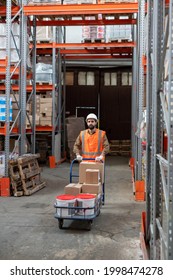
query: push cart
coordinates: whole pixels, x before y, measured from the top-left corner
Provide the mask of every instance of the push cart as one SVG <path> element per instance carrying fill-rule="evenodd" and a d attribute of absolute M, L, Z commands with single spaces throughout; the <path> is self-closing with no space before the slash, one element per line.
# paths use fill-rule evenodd
<path fill-rule="evenodd" d="M 88 230 L 92 230 L 91 229 L 93 222 L 93 221 L 100 213 L 100 209 L 103 204 L 104 206 L 105 192 L 105 186 L 103 181 L 102 186 L 102 194 L 99 194 L 95 199 L 94 205 L 93 207 L 89 207 L 69 206 L 58 206 L 55 202 L 54 206 L 56 209 L 55 218 L 58 219 L 59 225 L 59 229 L 61 229 L 63 228 L 63 224 L 65 219 L 72 220 L 78 220 L 87 221 L 88 226 Z M 75 159 L 71 162 L 70 169 L 70 183 L 72 183 L 74 177 L 79 177 L 79 175 L 73 173 L 73 166 L 75 162 L 79 162 L 77 161 L 79 160 Z M 64 215 L 64 210 L 68 210 L 66 212 L 68 211 L 68 215 Z M 86 158 L 88 159 L 83 159 L 88 161 L 90 160 L 94 161 L 93 160 L 92 158 Z M 90 216 L 87 211 L 91 211 L 92 213 Z"/>

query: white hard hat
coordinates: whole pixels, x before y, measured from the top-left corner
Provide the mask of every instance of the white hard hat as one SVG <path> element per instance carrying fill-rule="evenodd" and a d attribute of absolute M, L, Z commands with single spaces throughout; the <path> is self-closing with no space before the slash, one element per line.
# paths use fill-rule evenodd
<path fill-rule="evenodd" d="M 86 121 L 89 119 L 95 119 L 97 122 L 97 116 L 95 114 L 91 113 L 86 117 Z"/>

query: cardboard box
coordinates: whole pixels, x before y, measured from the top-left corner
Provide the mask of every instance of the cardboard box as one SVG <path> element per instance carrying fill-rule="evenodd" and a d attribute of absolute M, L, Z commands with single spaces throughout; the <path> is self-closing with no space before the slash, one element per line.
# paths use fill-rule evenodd
<path fill-rule="evenodd" d="M 45 104 L 45 102 L 47 106 L 48 103 L 52 104 L 52 98 L 51 97 L 49 98 L 50 97 L 46 97 L 44 98 L 40 98 L 40 104 L 44 104 L 43 103 Z"/>
<path fill-rule="evenodd" d="M 52 126 L 52 121 L 46 118 L 44 119 L 40 119 L 40 125 L 43 126 Z"/>
<path fill-rule="evenodd" d="M 51 117 L 52 116 L 52 112 L 50 111 L 46 111 L 48 112 L 40 112 L 40 117 Z"/>
<path fill-rule="evenodd" d="M 68 184 L 66 187 L 65 185 L 64 192 L 66 194 L 77 195 L 82 192 L 82 184 L 77 183 L 79 184 L 77 184 L 72 183 Z"/>
<path fill-rule="evenodd" d="M 85 183 L 86 181 L 86 170 L 89 169 L 99 169 L 100 173 L 100 177 L 101 183 L 104 183 L 104 163 L 90 162 L 84 161 L 80 163 L 79 168 L 79 183 Z"/>
<path fill-rule="evenodd" d="M 82 193 L 84 193 L 97 194 L 102 193 L 102 185 L 101 183 L 97 184 L 88 184 L 84 183 L 82 186 Z"/>
<path fill-rule="evenodd" d="M 47 104 L 43 103 L 44 104 L 40 103 L 40 113 L 48 112 L 52 112 L 52 104 L 50 103 Z"/>
<path fill-rule="evenodd" d="M 99 169 L 86 169 L 86 179 L 85 183 L 88 184 L 98 184 L 100 181 L 100 173 Z"/>

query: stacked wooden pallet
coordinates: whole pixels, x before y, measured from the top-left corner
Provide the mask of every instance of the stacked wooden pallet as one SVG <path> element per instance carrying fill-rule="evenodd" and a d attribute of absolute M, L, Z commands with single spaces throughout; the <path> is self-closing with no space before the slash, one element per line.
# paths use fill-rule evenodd
<path fill-rule="evenodd" d="M 111 140 L 110 143 L 110 154 L 113 155 L 126 156 L 130 156 L 131 150 L 131 141 L 129 140 Z"/>
<path fill-rule="evenodd" d="M 38 154 L 28 154 L 21 156 L 16 159 L 13 159 L 9 161 L 9 171 L 12 188 L 13 195 L 15 196 L 30 195 L 41 189 L 46 186 L 45 182 L 42 182 L 40 176 L 41 170 L 38 164 L 38 158 L 41 156 Z"/>

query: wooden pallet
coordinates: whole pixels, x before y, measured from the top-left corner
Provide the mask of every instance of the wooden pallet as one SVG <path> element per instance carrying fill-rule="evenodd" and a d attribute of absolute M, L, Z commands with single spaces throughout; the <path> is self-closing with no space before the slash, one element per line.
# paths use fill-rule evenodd
<path fill-rule="evenodd" d="M 100 39 L 94 38 L 96 39 L 85 39 L 81 42 L 84 43 L 105 43 L 105 39 Z"/>
<path fill-rule="evenodd" d="M 52 82 L 48 82 L 42 81 L 40 82 L 36 82 L 36 86 L 39 85 L 53 85 L 53 83 Z"/>
<path fill-rule="evenodd" d="M 41 170 L 38 164 L 38 158 L 41 156 L 38 154 L 26 154 L 28 155 L 20 156 L 18 159 L 9 161 L 9 172 L 11 181 L 12 191 L 14 196 L 30 195 L 36 192 L 46 186 L 46 183 L 41 181 L 40 176 Z"/>
<path fill-rule="evenodd" d="M 110 39 L 109 38 L 108 43 L 127 43 L 132 41 L 129 39 L 122 39 L 118 38 L 116 39 Z"/>
<path fill-rule="evenodd" d="M 49 1 L 41 2 L 37 1 L 39 2 L 30 2 L 26 5 L 33 6 L 39 6 L 37 5 L 41 6 L 54 5 L 60 5 L 62 4 L 58 1 L 51 2 Z"/>
<path fill-rule="evenodd" d="M 54 43 L 50 40 L 36 40 L 37 44 L 43 44 L 41 43 L 45 44 L 43 43 L 49 44 L 47 43 L 51 44 Z M 50 54 L 49 56 L 51 56 Z M 43 56 L 44 56 L 44 55 L 43 54 Z"/>

